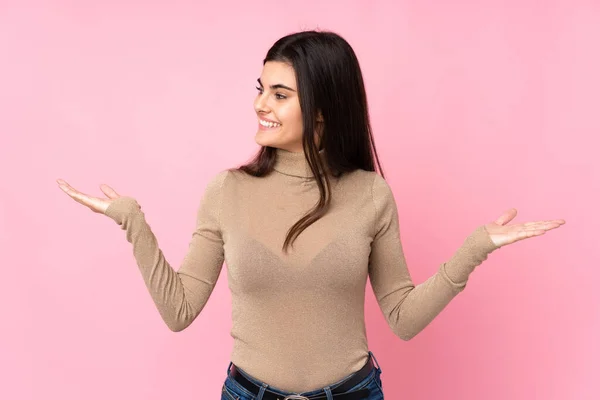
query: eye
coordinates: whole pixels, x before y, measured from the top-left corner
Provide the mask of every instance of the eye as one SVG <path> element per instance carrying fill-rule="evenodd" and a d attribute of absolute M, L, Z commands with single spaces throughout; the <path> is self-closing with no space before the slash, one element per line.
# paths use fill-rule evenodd
<path fill-rule="evenodd" d="M 261 87 L 256 87 L 256 88 L 259 92 L 260 93 L 262 94 L 263 90 Z"/>
<path fill-rule="evenodd" d="M 282 100 L 287 98 L 286 96 L 280 93 L 276 93 L 276 95 L 275 95 L 278 100 Z"/>

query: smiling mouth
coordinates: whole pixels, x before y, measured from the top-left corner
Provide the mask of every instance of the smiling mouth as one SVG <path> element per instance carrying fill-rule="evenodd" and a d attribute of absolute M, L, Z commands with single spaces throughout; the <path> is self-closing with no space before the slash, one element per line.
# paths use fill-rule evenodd
<path fill-rule="evenodd" d="M 272 122 L 259 119 L 259 124 L 261 127 L 268 128 L 276 128 L 281 126 L 281 124 L 279 123 Z"/>

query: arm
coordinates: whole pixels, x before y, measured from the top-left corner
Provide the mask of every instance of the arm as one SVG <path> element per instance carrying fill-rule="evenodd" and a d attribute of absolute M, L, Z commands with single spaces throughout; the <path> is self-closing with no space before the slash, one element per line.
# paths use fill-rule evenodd
<path fill-rule="evenodd" d="M 133 254 L 148 290 L 162 318 L 171 330 L 176 332 L 187 328 L 204 308 L 220 274 L 224 260 L 223 242 L 220 228 L 221 190 L 228 171 L 223 171 L 208 183 L 197 214 L 196 227 L 192 235 L 188 251 L 178 271 L 174 270 L 166 260 L 148 223 L 136 200 L 130 197 L 121 197 L 112 202 L 105 213 L 126 231 L 126 238 L 133 246 Z"/>
<path fill-rule="evenodd" d="M 397 206 L 392 192 L 386 181 L 381 176 L 376 174 L 372 190 L 376 216 L 376 220 L 369 264 L 369 277 L 380 308 L 393 332 L 403 340 L 409 340 L 425 328 L 466 285 L 470 273 L 487 258 L 488 254 L 497 248 L 483 226 L 478 227 L 447 262 L 442 263 L 437 272 L 426 281 L 415 286 L 408 271 L 400 239 Z"/>

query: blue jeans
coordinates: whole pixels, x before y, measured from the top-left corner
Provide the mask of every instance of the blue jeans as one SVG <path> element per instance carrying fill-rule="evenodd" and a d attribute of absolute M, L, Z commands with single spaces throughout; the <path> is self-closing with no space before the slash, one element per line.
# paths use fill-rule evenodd
<path fill-rule="evenodd" d="M 282 398 L 288 395 L 296 394 L 297 393 L 283 391 L 273 387 L 252 377 L 242 370 L 238 368 L 241 374 L 259 387 L 263 387 L 257 395 L 251 393 L 229 376 L 230 370 L 232 363 L 230 362 L 227 372 L 228 375 L 222 388 L 222 395 L 221 400 L 262 400 L 263 393 L 265 389 L 280 394 Z M 366 378 L 344 393 L 366 388 L 370 389 L 370 395 L 363 400 L 383 400 L 384 397 L 380 375 L 382 371 L 372 352 L 369 351 L 369 355 L 373 358 L 375 365 Z M 331 391 L 345 381 L 355 374 L 351 374 L 334 383 L 323 388 L 314 390 L 309 392 L 300 393 L 300 395 L 307 396 L 318 395 L 316 394 L 326 395 L 328 400 L 334 400 L 332 396 Z"/>

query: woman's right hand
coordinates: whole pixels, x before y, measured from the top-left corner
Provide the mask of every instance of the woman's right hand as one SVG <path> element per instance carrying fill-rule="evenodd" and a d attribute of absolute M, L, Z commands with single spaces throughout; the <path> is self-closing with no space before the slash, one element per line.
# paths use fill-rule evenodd
<path fill-rule="evenodd" d="M 86 206 L 94 212 L 105 214 L 108 207 L 113 201 L 121 197 L 121 196 L 110 187 L 104 184 L 100 185 L 101 191 L 109 198 L 106 199 L 90 196 L 78 191 L 72 187 L 65 181 L 61 179 L 57 179 L 57 182 L 60 188 L 68 195 L 76 201 Z"/>

